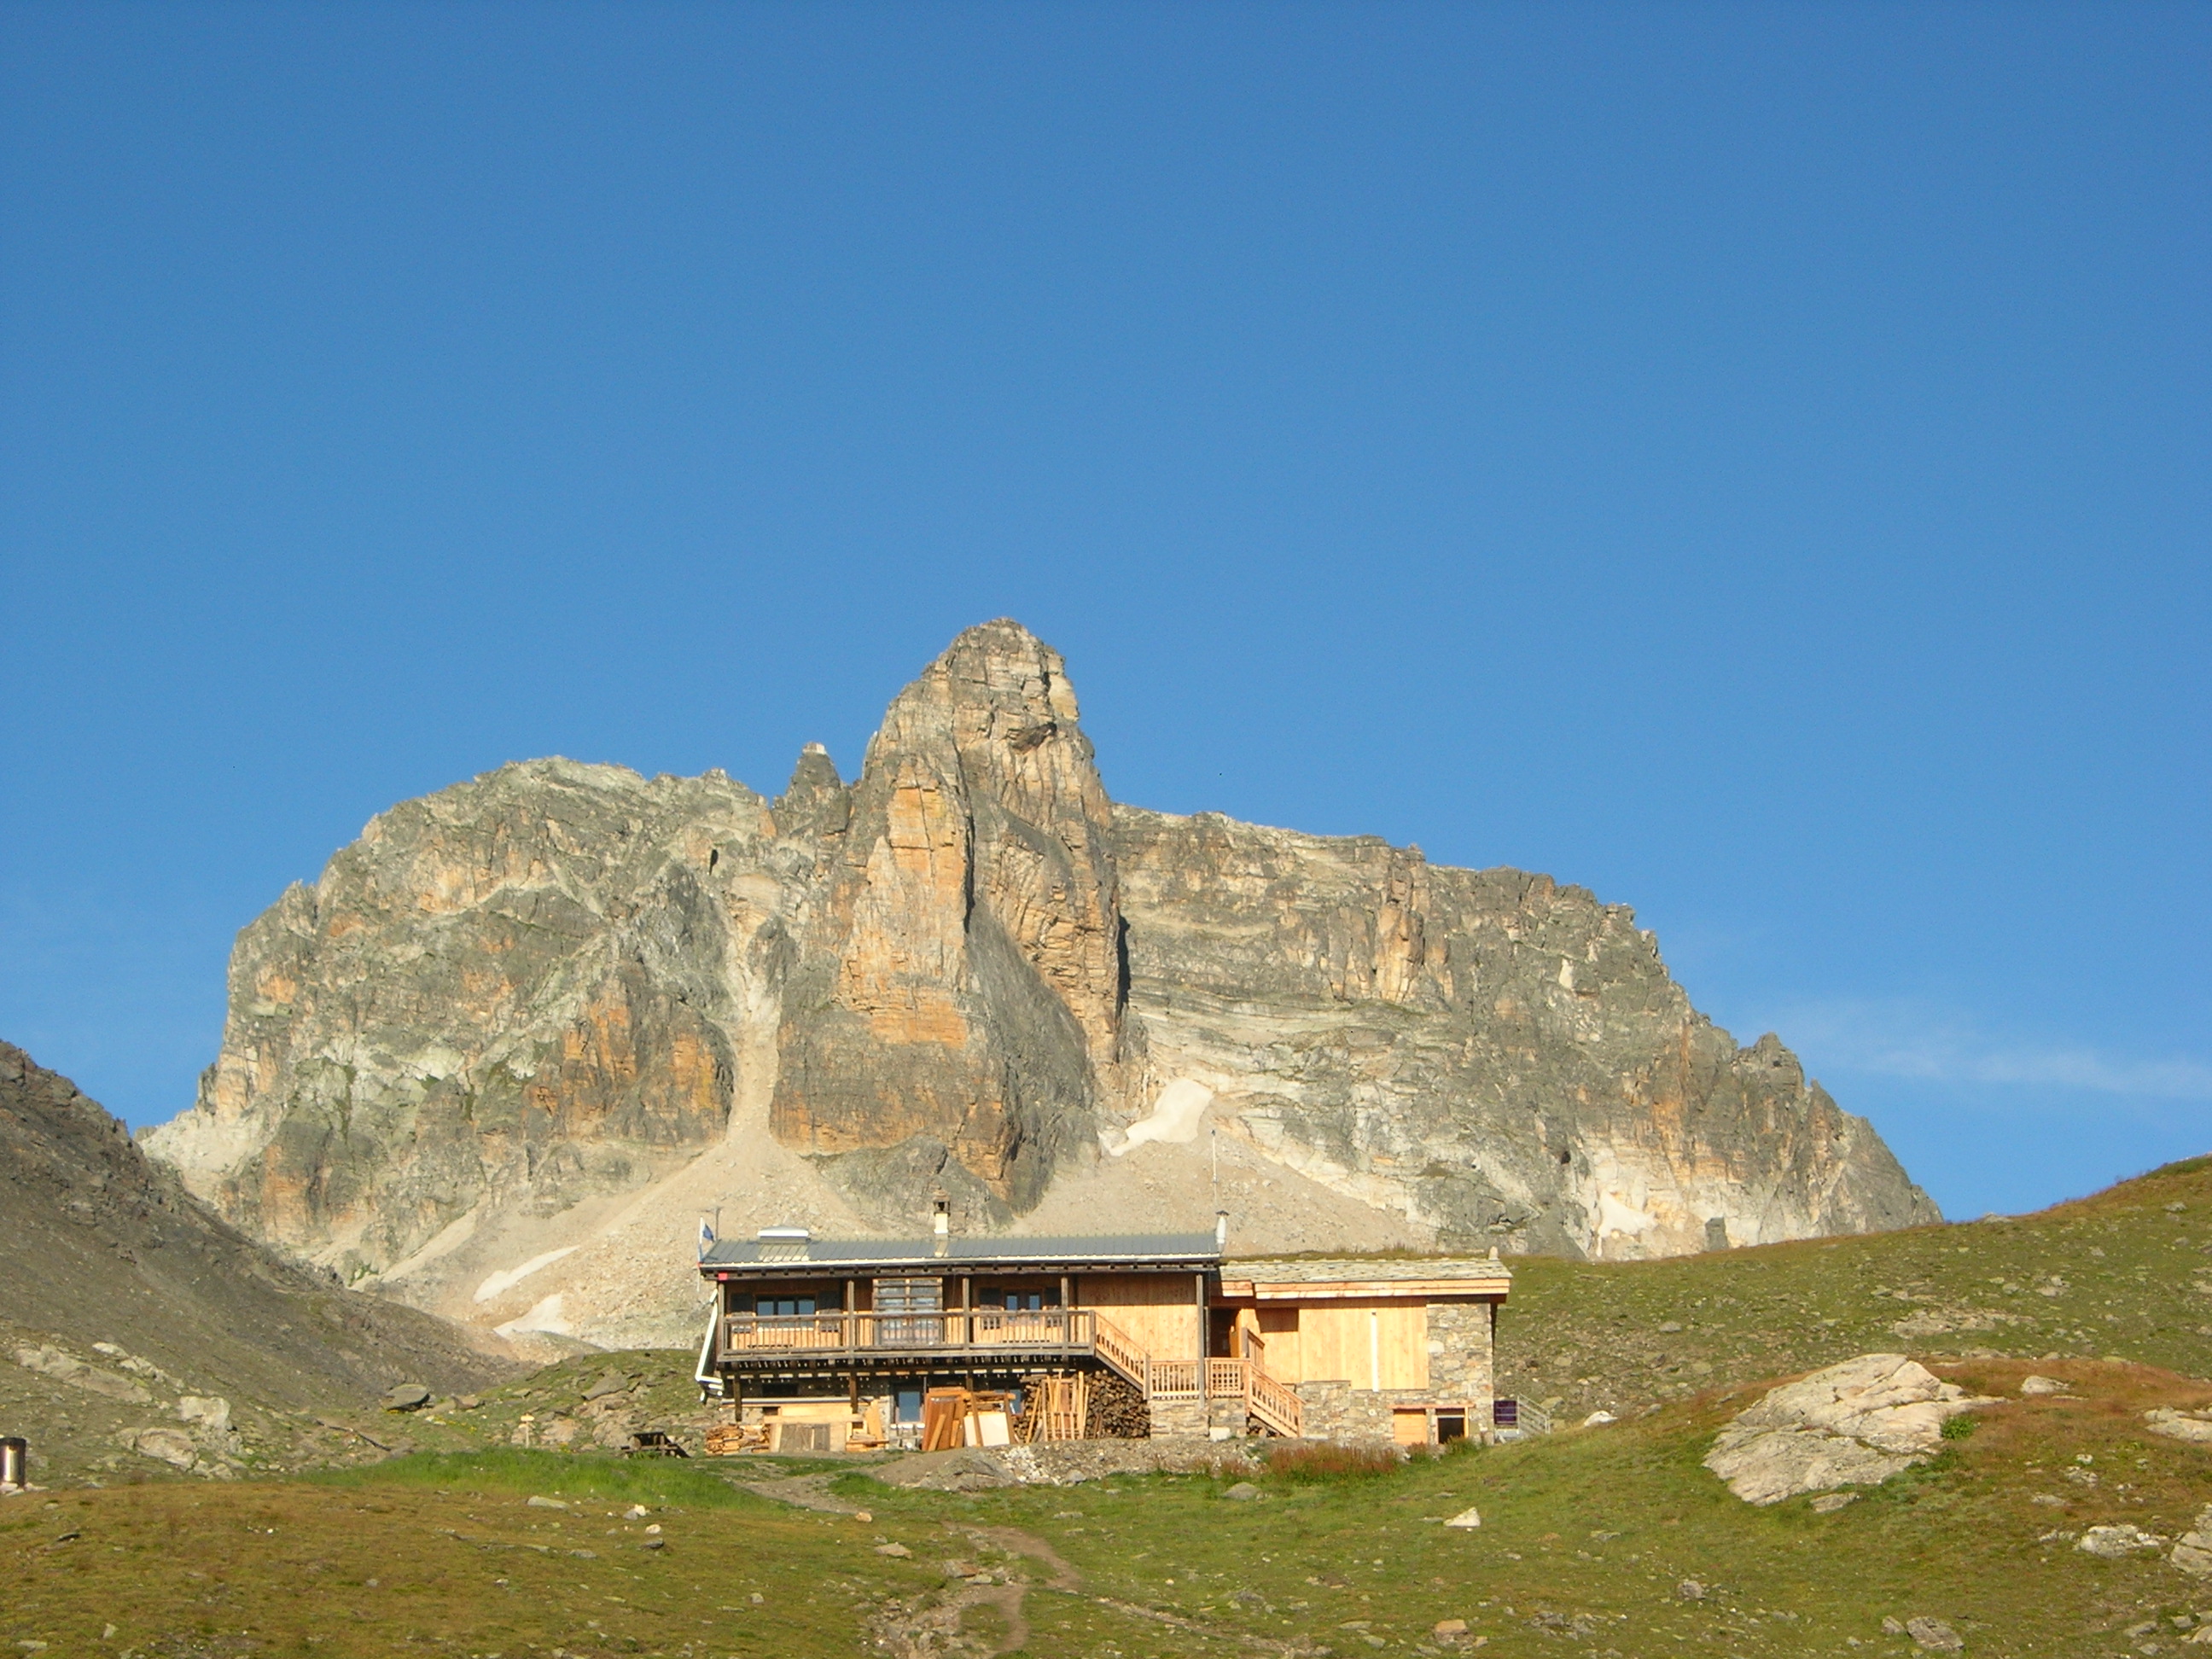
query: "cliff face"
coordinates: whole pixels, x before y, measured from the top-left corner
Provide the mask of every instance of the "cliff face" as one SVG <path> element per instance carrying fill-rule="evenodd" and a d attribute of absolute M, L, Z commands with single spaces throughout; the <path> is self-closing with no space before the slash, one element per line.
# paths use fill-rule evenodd
<path fill-rule="evenodd" d="M 514 767 L 384 813 L 333 859 L 314 889 L 295 886 L 240 935 L 232 959 L 225 1039 L 192 1111 L 147 1135 L 148 1149 L 179 1165 L 195 1190 L 254 1234 L 356 1269 L 396 1263 L 486 1199 L 547 1210 L 659 1171 L 723 1135 L 745 1056 L 736 1042 L 779 915 L 811 878 L 811 860 L 780 847 L 763 802 L 726 778 L 644 780 L 619 769 L 550 761 Z M 744 878 L 713 884 L 726 851 Z"/>
<path fill-rule="evenodd" d="M 1899 1227 L 1938 1218 L 1867 1122 L 1840 1110 L 1772 1035 L 1744 1049 L 1693 1010 L 1630 911 L 1535 874 L 1431 866 L 1415 849 L 1118 808 L 1115 842 L 1129 940 L 1131 1014 L 1144 1030 L 1152 1074 L 1192 1079 L 1214 1091 L 1213 1110 L 1292 1169 L 1424 1223 L 1445 1243 L 1503 1242 L 1517 1249 L 1622 1257 L 1688 1253 L 1723 1244 Z"/>
<path fill-rule="evenodd" d="M 719 1202 L 705 1170 L 745 1170 L 792 1218 L 888 1222 L 952 1192 L 969 1225 L 1065 1224 L 1070 1194 L 1102 1193 L 1202 1225 L 1213 1193 L 1192 1184 L 1202 1128 L 1283 1215 L 1378 1218 L 1373 1242 L 1474 1242 L 1618 1257 L 1911 1224 L 1936 1215 L 1865 1121 L 1841 1112 L 1774 1037 L 1742 1049 L 1694 1012 L 1628 911 L 1537 875 L 1432 867 L 1418 851 L 1115 806 L 1104 793 L 1060 656 L 1010 622 L 971 629 L 893 702 L 851 787 L 811 748 L 773 804 L 718 774 L 686 781 L 555 760 L 518 764 L 391 811 L 240 936 L 223 1047 L 194 1108 L 146 1140 L 225 1213 L 265 1239 L 401 1286 L 526 1248 L 525 1220 L 584 1216 L 619 1198 L 630 1218 L 683 1205 Z M 1285 1220 L 1243 1240 L 1255 1249 L 1307 1243 Z"/>
<path fill-rule="evenodd" d="M 1093 1144 L 1103 1099 L 1119 1094 L 1123 1004 L 1119 903 L 1110 841 L 1112 816 L 1060 656 L 1010 623 L 972 629 L 892 703 L 843 815 L 822 816 L 823 760 L 805 761 L 793 787 L 823 842 L 821 879 L 797 916 L 798 946 L 784 982 L 771 1128 L 785 1144 L 843 1157 L 825 1166 L 831 1177 L 866 1189 L 902 1170 L 969 1176 L 994 1215 L 1033 1208 L 1061 1159 Z"/>

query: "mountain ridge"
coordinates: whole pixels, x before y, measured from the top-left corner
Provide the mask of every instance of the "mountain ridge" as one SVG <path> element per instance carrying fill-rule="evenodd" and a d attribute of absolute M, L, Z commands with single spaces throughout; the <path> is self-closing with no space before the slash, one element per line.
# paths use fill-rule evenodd
<path fill-rule="evenodd" d="M 626 1340 L 679 1329 L 696 1296 L 683 1243 L 697 1212 L 861 1231 L 908 1223 L 943 1191 L 967 1228 L 1206 1224 L 1221 1206 L 1254 1248 L 1484 1245 L 1617 1259 L 1938 1218 L 1869 1124 L 1842 1111 L 1773 1036 L 1741 1048 L 1693 1008 L 1629 909 L 1528 872 L 1456 870 L 1370 836 L 1328 837 L 1121 805 L 1107 797 L 1059 653 L 1006 620 L 969 629 L 894 701 L 851 783 L 811 744 L 773 800 L 715 770 L 690 780 L 558 759 L 516 763 L 390 810 L 240 934 L 223 1046 L 191 1110 L 143 1138 L 217 1209 L 257 1236 L 441 1310 L 519 1331 Z M 574 1252 L 531 1277 L 487 1285 L 550 1251 Z"/>

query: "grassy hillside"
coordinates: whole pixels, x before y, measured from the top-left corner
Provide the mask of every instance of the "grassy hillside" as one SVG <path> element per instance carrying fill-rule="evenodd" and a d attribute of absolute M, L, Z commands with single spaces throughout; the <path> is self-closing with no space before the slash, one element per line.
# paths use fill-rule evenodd
<path fill-rule="evenodd" d="M 1264 1476 L 1258 1501 L 1231 1500 L 1227 1479 L 1164 1475 L 963 1495 L 890 1488 L 854 1472 L 835 1484 L 868 1518 L 784 1508 L 732 1489 L 729 1465 L 628 1464 L 601 1456 L 508 1451 L 407 1458 L 317 1480 L 71 1492 L 0 1504 L 0 1554 L 15 1580 L 0 1641 L 137 1656 L 206 1653 L 755 1656 L 986 1652 L 1026 1632 L 1022 1652 L 1112 1656 L 1438 1650 L 1437 1622 L 1462 1618 L 1489 1653 L 1794 1655 L 1913 1652 L 1883 1620 L 1943 1619 L 1975 1653 L 2030 1656 L 2153 1652 L 2192 1630 L 2212 1591 L 2155 1557 L 2106 1562 L 2072 1547 L 2083 1527 L 2122 1520 L 2172 1537 L 2212 1495 L 2212 1451 L 2141 1433 L 2142 1410 L 2212 1401 L 2212 1389 L 2150 1368 L 2062 1362 L 2081 1398 L 2007 1399 L 1934 1462 L 1825 1516 L 1799 1499 L 1758 1510 L 1729 1496 L 1697 1460 L 1743 1395 L 1674 1405 L 1645 1419 L 1337 1479 Z M 1984 1360 L 1949 1369 L 1975 1389 L 2014 1396 L 2024 1363 Z M 1438 1523 L 1473 1503 L 1485 1524 L 1464 1532 Z M 564 1498 L 568 1510 L 530 1506 L 531 1495 Z"/>
<path fill-rule="evenodd" d="M 1499 1392 L 1555 1405 L 1559 1416 L 1576 1419 L 1601 1407 L 1622 1415 L 1747 1378 L 1802 1371 L 1869 1351 L 1967 1357 L 2118 1357 L 2194 1376 L 2212 1375 L 2212 1158 L 2172 1164 L 2093 1196 L 2031 1215 L 1860 1237 L 1808 1241 L 1653 1262 L 1601 1265 L 1516 1257 L 1513 1294 L 1501 1324 Z"/>
<path fill-rule="evenodd" d="M 1136 1477 L 961 1495 L 888 1486 L 842 1464 L 816 1490 L 866 1517 L 773 1504 L 736 1485 L 791 1472 L 766 1460 L 627 1464 L 599 1449 L 636 1425 L 679 1426 L 696 1415 L 682 1354 L 590 1355 L 423 1414 L 360 1418 L 362 1433 L 438 1449 L 290 1481 L 181 1481 L 0 1499 L 0 1553 L 16 1589 L 0 1612 L 0 1641 L 29 1656 L 100 1650 L 126 1659 L 209 1655 L 444 1653 L 468 1659 L 708 1658 L 1017 1652 L 1136 1659 L 1140 1656 L 1407 1652 L 1545 1655 L 1904 1656 L 1922 1650 L 1890 1620 L 1942 1620 L 1975 1655 L 2157 1655 L 2212 1624 L 2212 1589 L 2154 1553 L 2106 1561 L 2075 1547 L 2086 1528 L 2124 1522 L 2171 1540 L 2212 1499 L 2212 1449 L 2148 1434 L 2145 1411 L 2212 1406 L 2212 1160 L 2197 1160 L 2036 1217 L 1613 1267 L 1524 1261 L 1506 1324 L 1510 1380 L 1567 1408 L 1626 1407 L 1626 1421 L 1331 1479 L 1277 1467 L 1253 1501 L 1229 1496 L 1235 1474 Z M 1778 1376 L 1870 1349 L 1905 1350 L 1996 1402 L 1935 1461 L 1824 1515 L 1803 1498 L 1751 1509 L 1699 1466 L 1716 1430 Z M 2030 1370 L 2067 1379 L 2073 1396 L 2019 1395 Z M 1480 1529 L 1439 1524 L 1472 1504 Z"/>
<path fill-rule="evenodd" d="M 459 1389 L 514 1374 L 514 1363 L 477 1350 L 471 1334 L 409 1307 L 345 1291 L 246 1238 L 185 1194 L 173 1176 L 143 1158 L 120 1121 L 20 1050 L 0 1042 L 0 1431 L 29 1438 L 34 1480 L 52 1485 L 172 1473 L 180 1464 L 206 1474 L 260 1472 L 326 1461 L 353 1443 L 316 1422 L 336 1408 L 373 1408 L 382 1390 L 405 1377 Z"/>

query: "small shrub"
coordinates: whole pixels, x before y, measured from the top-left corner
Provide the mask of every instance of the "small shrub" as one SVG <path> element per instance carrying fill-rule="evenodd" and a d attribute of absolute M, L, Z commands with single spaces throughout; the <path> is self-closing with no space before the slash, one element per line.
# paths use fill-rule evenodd
<path fill-rule="evenodd" d="M 1347 1445 L 1322 1442 L 1293 1442 L 1267 1448 L 1266 1455 L 1270 1474 L 1279 1478 L 1300 1482 L 1321 1482 L 1370 1478 L 1394 1472 L 1400 1468 L 1403 1458 L 1395 1448 L 1370 1445 Z"/>
<path fill-rule="evenodd" d="M 1972 1435 L 1978 1427 L 1977 1419 L 1970 1414 L 1961 1413 L 1945 1419 L 1941 1429 L 1942 1437 L 1947 1440 L 1962 1440 Z"/>

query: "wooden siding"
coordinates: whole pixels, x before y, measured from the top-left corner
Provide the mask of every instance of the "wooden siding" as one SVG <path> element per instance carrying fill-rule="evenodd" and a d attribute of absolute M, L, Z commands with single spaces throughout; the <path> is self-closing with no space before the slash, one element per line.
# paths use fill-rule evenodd
<path fill-rule="evenodd" d="M 1425 1389 L 1430 1385 L 1426 1304 L 1376 1298 L 1361 1302 L 1338 1300 L 1297 1308 L 1265 1305 L 1240 1314 L 1240 1329 L 1257 1334 L 1267 1374 L 1285 1383 L 1340 1380 L 1357 1389 Z"/>
<path fill-rule="evenodd" d="M 1200 1359 L 1202 1310 L 1198 1305 L 1195 1276 L 1174 1273 L 1109 1274 L 1087 1273 L 1079 1276 L 1073 1291 L 1077 1306 L 1096 1310 L 1156 1359 Z"/>

